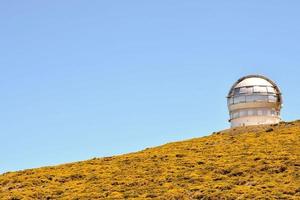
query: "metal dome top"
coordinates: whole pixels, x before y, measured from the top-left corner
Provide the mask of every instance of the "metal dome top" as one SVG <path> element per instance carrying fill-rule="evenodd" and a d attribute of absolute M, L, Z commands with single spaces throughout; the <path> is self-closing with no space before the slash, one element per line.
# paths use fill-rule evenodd
<path fill-rule="evenodd" d="M 236 81 L 231 88 L 228 94 L 228 97 L 232 96 L 234 93 L 234 89 L 243 87 L 256 86 L 264 86 L 273 87 L 278 95 L 282 94 L 281 93 L 279 87 L 273 81 L 266 77 L 262 75 L 247 75 L 249 76 L 245 76 Z"/>
<path fill-rule="evenodd" d="M 256 77 L 251 77 L 244 79 L 235 86 L 235 88 L 242 87 L 253 86 L 257 85 L 262 86 L 273 86 L 272 83 L 271 83 L 267 80 L 262 78 Z"/>

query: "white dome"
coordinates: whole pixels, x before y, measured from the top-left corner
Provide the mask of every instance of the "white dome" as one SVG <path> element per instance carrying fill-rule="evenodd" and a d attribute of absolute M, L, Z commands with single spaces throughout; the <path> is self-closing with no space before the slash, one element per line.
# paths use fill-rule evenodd
<path fill-rule="evenodd" d="M 255 86 L 272 86 L 274 85 L 265 79 L 258 77 L 249 77 L 251 78 L 247 78 L 240 82 L 234 87 L 236 88 L 240 87 Z"/>
<path fill-rule="evenodd" d="M 228 94 L 228 106 L 230 117 L 231 127 L 250 125 L 268 124 L 277 123 L 281 120 L 280 117 L 280 113 L 282 102 L 282 98 L 280 90 L 276 84 L 271 80 L 264 76 L 258 75 L 250 75 L 241 78 L 233 84 Z"/>

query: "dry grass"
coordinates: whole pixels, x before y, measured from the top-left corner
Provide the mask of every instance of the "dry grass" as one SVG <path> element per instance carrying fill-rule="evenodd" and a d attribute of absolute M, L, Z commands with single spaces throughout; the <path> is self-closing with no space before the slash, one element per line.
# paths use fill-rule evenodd
<path fill-rule="evenodd" d="M 266 199 L 300 199 L 300 121 L 296 121 L 273 126 L 262 126 L 235 128 L 212 134 L 211 136 L 167 144 L 159 147 L 151 148 L 139 152 L 119 156 L 95 159 L 51 167 L 47 167 L 7 173 L 0 175 L 0 199 L 129 199 Z"/>

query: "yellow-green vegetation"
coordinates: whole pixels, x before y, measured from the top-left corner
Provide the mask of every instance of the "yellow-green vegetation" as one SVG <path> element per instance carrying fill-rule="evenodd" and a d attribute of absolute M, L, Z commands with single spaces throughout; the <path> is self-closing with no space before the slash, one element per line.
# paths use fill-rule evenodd
<path fill-rule="evenodd" d="M 46 167 L 15 172 L 11 172 L 0 175 L 0 199 L 129 199 L 255 199 L 300 199 L 300 121 L 296 121 L 267 126 L 256 126 L 236 128 L 214 133 L 209 136 L 180 142 L 176 142 L 153 148 L 149 148 L 139 152 L 119 156 L 99 158 L 51 167 Z"/>

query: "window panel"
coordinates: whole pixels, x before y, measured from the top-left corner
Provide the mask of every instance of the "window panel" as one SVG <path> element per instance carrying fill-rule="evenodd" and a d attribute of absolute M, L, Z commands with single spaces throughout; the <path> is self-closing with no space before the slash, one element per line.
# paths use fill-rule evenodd
<path fill-rule="evenodd" d="M 234 112 L 233 114 L 233 118 L 238 118 L 239 117 L 239 113 L 238 112 Z"/>
<path fill-rule="evenodd" d="M 237 96 L 238 97 L 234 97 L 234 104 L 240 103 L 239 102 L 239 97 Z"/>
<path fill-rule="evenodd" d="M 253 102 L 255 99 L 253 96 L 246 96 L 246 102 Z"/>
<path fill-rule="evenodd" d="M 267 87 L 264 86 L 263 88 L 261 85 L 260 90 L 260 92 L 265 93 L 267 93 Z"/>
<path fill-rule="evenodd" d="M 253 116 L 256 116 L 257 114 L 257 109 L 255 109 L 251 110 L 253 111 Z"/>
<path fill-rule="evenodd" d="M 266 96 L 260 95 L 259 97 L 258 95 L 256 101 L 268 101 L 268 96 Z"/>
<path fill-rule="evenodd" d="M 266 95 L 262 96 L 263 101 L 266 101 L 267 103 L 268 99 L 268 97 L 269 96 Z"/>
<path fill-rule="evenodd" d="M 254 114 L 254 113 L 253 109 L 249 109 L 248 112 L 248 116 L 253 116 Z"/>
<path fill-rule="evenodd" d="M 247 115 L 247 110 L 241 110 L 240 113 L 240 117 L 248 116 Z"/>
<path fill-rule="evenodd" d="M 253 88 L 253 92 L 255 92 L 255 93 L 259 92 L 259 87 L 258 86 L 254 86 Z"/>
<path fill-rule="evenodd" d="M 248 95 L 250 96 L 246 96 L 246 102 L 253 102 L 262 101 L 266 101 L 267 103 L 268 99 L 268 96 L 266 95 Z"/>
<path fill-rule="evenodd" d="M 257 95 L 253 95 L 253 97 L 252 95 L 253 101 L 261 101 L 261 96 Z"/>
<path fill-rule="evenodd" d="M 248 89 L 245 87 L 242 88 L 241 87 L 239 93 L 241 94 L 245 94 L 248 93 Z"/>
<path fill-rule="evenodd" d="M 235 88 L 234 91 L 234 95 L 238 95 L 240 90 L 240 88 Z"/>
<path fill-rule="evenodd" d="M 245 102 L 246 100 L 245 101 L 245 96 L 238 96 L 237 99 L 238 102 L 241 103 Z"/>
<path fill-rule="evenodd" d="M 277 102 L 277 97 L 272 95 L 269 95 L 268 98 L 269 102 Z"/>
<path fill-rule="evenodd" d="M 269 93 L 275 94 L 276 92 L 276 90 L 272 87 L 267 87 L 268 94 Z"/>
<path fill-rule="evenodd" d="M 247 93 L 250 94 L 254 93 L 253 92 L 253 87 L 248 87 L 247 89 Z"/>
<path fill-rule="evenodd" d="M 256 93 L 267 93 L 267 88 L 264 86 L 254 86 L 254 90 L 252 90 Z"/>
<path fill-rule="evenodd" d="M 232 105 L 233 103 L 233 98 L 231 97 L 232 98 L 228 98 L 228 105 Z"/>
<path fill-rule="evenodd" d="M 269 109 L 262 109 L 263 114 L 262 112 L 263 115 L 267 115 L 267 110 Z"/>

